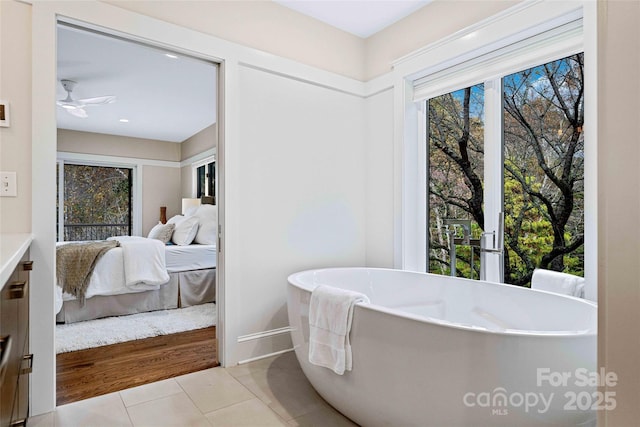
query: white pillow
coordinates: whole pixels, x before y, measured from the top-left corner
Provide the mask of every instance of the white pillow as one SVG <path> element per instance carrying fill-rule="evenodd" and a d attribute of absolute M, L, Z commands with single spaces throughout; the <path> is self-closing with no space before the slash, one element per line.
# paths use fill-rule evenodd
<path fill-rule="evenodd" d="M 165 244 L 170 241 L 175 228 L 175 224 L 172 223 L 163 224 L 160 222 L 152 228 L 148 234 L 148 238 L 160 240 Z"/>
<path fill-rule="evenodd" d="M 176 218 L 177 216 L 172 218 L 172 220 L 176 217 L 175 224 L 175 229 L 172 236 L 172 242 L 177 245 L 188 245 L 192 243 L 197 233 L 198 229 L 198 220 L 197 216 Z"/>
<path fill-rule="evenodd" d="M 198 211 L 193 215 L 199 219 L 199 226 L 194 242 L 200 244 L 207 244 L 209 245 L 216 244 L 217 240 L 217 227 L 218 223 L 217 218 L 217 206 L 215 205 L 205 204 L 198 207 Z"/>
<path fill-rule="evenodd" d="M 197 211 L 199 207 L 200 206 L 192 206 L 188 208 L 184 214 L 184 216 L 188 217 L 194 215 Z"/>
<path fill-rule="evenodd" d="M 172 217 L 167 221 L 167 224 L 176 224 L 183 220 L 186 217 L 182 215 L 176 215 Z"/>

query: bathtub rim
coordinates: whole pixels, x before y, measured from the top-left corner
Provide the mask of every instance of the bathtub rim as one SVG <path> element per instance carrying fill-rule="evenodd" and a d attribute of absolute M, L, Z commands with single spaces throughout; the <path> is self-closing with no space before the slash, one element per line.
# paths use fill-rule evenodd
<path fill-rule="evenodd" d="M 364 309 L 379 312 L 427 324 L 467 331 L 499 335 L 530 337 L 537 337 L 580 338 L 597 336 L 597 324 L 594 330 L 589 329 L 575 330 L 556 330 L 552 331 L 536 330 L 526 330 L 514 329 L 494 330 L 479 326 L 463 324 L 426 316 L 422 316 L 377 304 L 360 302 L 355 306 Z M 441 276 L 436 274 L 389 268 L 353 267 L 328 267 L 303 270 L 289 275 L 287 279 L 289 285 L 310 293 L 318 286 L 308 286 L 297 281 L 297 277 L 307 274 L 324 271 L 355 270 L 380 271 L 417 274 L 431 276 Z M 514 288 L 519 292 L 525 290 L 549 295 L 559 298 L 563 298 L 593 307 L 597 311 L 597 304 L 591 301 L 580 298 L 537 289 L 525 288 L 515 285 L 486 281 L 481 282 L 489 286 Z M 456 277 L 457 280 L 479 282 L 476 280 Z"/>

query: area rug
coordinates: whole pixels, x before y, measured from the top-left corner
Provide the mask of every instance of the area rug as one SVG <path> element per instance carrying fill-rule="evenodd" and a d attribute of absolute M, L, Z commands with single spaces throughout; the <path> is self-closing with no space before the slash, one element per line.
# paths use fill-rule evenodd
<path fill-rule="evenodd" d="M 165 310 L 99 319 L 68 324 L 56 325 L 56 354 L 62 353 L 134 340 L 204 328 L 216 325 L 217 314 L 215 302 L 201 305 L 171 310 Z"/>

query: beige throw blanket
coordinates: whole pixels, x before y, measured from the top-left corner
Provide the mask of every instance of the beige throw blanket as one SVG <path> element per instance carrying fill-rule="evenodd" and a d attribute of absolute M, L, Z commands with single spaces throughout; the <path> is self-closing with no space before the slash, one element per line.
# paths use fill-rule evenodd
<path fill-rule="evenodd" d="M 84 305 L 85 293 L 90 281 L 95 266 L 99 259 L 109 250 L 120 245 L 117 241 L 97 241 L 95 242 L 75 242 L 58 246 L 56 250 L 56 272 L 58 285 L 66 292 L 75 296 Z"/>

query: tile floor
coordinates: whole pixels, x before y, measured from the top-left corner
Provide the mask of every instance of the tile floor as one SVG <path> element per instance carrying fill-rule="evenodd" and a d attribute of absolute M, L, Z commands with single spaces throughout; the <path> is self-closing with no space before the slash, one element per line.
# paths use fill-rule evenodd
<path fill-rule="evenodd" d="M 58 407 L 54 412 L 30 418 L 29 427 L 107 427 L 126 426 L 130 427 L 197 426 L 264 427 L 271 426 L 357 426 L 329 405 L 317 394 L 303 374 L 293 352 L 230 368 L 214 368 Z"/>

